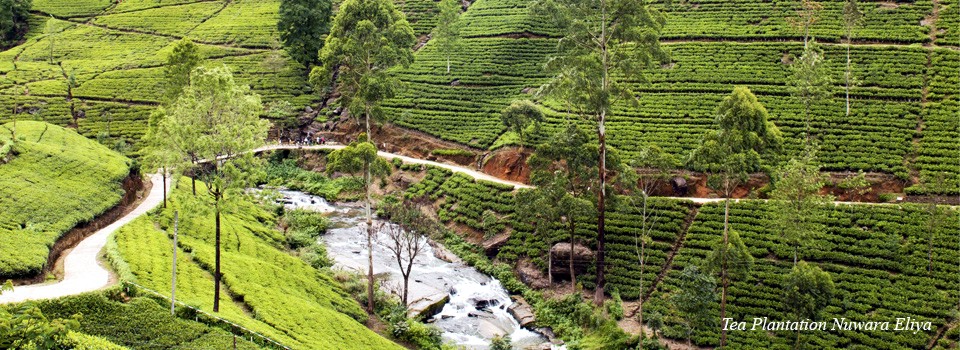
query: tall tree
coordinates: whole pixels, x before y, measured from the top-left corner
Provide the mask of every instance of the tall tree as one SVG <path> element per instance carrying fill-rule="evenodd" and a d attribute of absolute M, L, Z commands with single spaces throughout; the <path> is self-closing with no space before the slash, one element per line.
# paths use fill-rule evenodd
<path fill-rule="evenodd" d="M 596 213 L 595 204 L 585 198 L 590 188 L 597 183 L 591 175 L 596 172 L 598 162 L 596 157 L 597 145 L 591 143 L 587 134 L 572 123 L 553 136 L 546 142 L 537 147 L 536 151 L 527 161 L 531 168 L 530 182 L 538 188 L 544 188 L 551 192 L 557 187 L 562 188 L 559 195 L 547 196 L 547 203 L 517 207 L 537 212 L 545 208 L 554 208 L 558 211 L 556 219 L 564 223 L 568 231 L 571 249 L 576 245 L 576 229 L 579 218 Z M 576 277 L 574 269 L 574 257 L 572 253 L 568 262 L 572 285 L 576 286 Z M 524 217 L 536 217 L 539 213 L 528 215 L 518 215 Z"/>
<path fill-rule="evenodd" d="M 526 134 L 526 130 L 531 124 L 537 129 L 544 118 L 543 113 L 537 105 L 528 100 L 515 100 L 501 112 L 501 120 L 504 126 L 518 135 L 521 151 L 523 150 L 524 144 L 524 134 Z"/>
<path fill-rule="evenodd" d="M 313 66 L 319 64 L 318 55 L 324 44 L 323 35 L 329 31 L 332 6 L 330 0 L 283 0 L 280 4 L 277 27 L 284 47 L 292 59 L 301 64 L 308 70 Z"/>
<path fill-rule="evenodd" d="M 851 50 L 853 31 L 864 22 L 864 13 L 858 7 L 856 0 L 847 0 L 844 2 L 843 13 L 844 28 L 847 40 L 846 47 L 846 69 L 845 74 L 846 100 L 846 116 L 850 116 L 850 88 L 853 83 L 851 54 Z"/>
<path fill-rule="evenodd" d="M 816 159 L 816 148 L 808 147 L 800 157 L 793 158 L 775 171 L 774 189 L 770 194 L 772 210 L 769 212 L 773 227 L 777 228 L 781 236 L 794 250 L 793 262 L 796 266 L 798 258 L 798 251 L 801 245 L 810 244 L 813 235 L 824 230 L 824 226 L 817 221 L 824 215 L 822 209 L 833 199 L 828 196 L 821 195 L 820 191 L 826 183 L 825 178 L 820 172 L 820 166 Z"/>
<path fill-rule="evenodd" d="M 804 43 L 804 48 L 807 48 L 808 41 L 810 37 L 810 31 L 812 27 L 819 19 L 819 15 L 823 8 L 822 4 L 818 2 L 810 0 L 802 0 L 800 8 L 796 10 L 796 17 L 791 17 L 787 18 L 788 22 L 802 32 Z"/>
<path fill-rule="evenodd" d="M 166 64 L 164 67 L 164 91 L 163 98 L 164 104 L 168 105 L 175 102 L 186 86 L 190 85 L 191 79 L 191 75 L 196 67 L 201 63 L 202 59 L 199 52 L 199 48 L 190 39 L 182 39 L 175 43 L 171 52 L 167 55 Z"/>
<path fill-rule="evenodd" d="M 337 172 L 356 174 L 363 174 L 366 194 L 366 201 L 365 205 L 367 228 L 368 274 L 367 303 L 367 312 L 374 313 L 374 281 L 372 248 L 373 250 L 373 224 L 371 206 L 372 201 L 371 194 L 372 177 L 381 177 L 389 174 L 391 167 L 387 161 L 377 155 L 377 148 L 373 143 L 367 140 L 366 134 L 361 134 L 355 142 L 342 149 L 332 152 L 328 157 L 327 172 L 331 174 Z"/>
<path fill-rule="evenodd" d="M 172 138 L 167 132 L 172 131 L 168 128 L 161 128 L 161 124 L 167 113 L 163 107 L 160 107 L 151 114 L 148 123 L 148 128 L 142 139 L 143 146 L 140 151 L 142 160 L 146 169 L 159 170 L 162 177 L 163 189 L 163 207 L 166 208 L 167 204 L 167 181 L 172 169 L 177 169 L 183 161 L 176 145 L 171 143 Z"/>
<path fill-rule="evenodd" d="M 0 0 L 0 48 L 12 46 L 23 37 L 27 30 L 28 24 L 29 13 L 32 4 L 32 0 Z"/>
<path fill-rule="evenodd" d="M 804 121 L 805 127 L 806 145 L 809 146 L 811 138 L 811 123 L 810 116 L 812 107 L 831 96 L 832 81 L 824 59 L 823 52 L 815 42 L 811 42 L 811 44 L 805 46 L 802 56 L 791 65 L 792 75 L 792 79 L 789 84 L 794 95 L 800 99 L 804 107 Z"/>
<path fill-rule="evenodd" d="M 451 57 L 459 50 L 460 30 L 459 19 L 461 7 L 460 1 L 456 0 L 442 0 L 438 3 L 439 13 L 437 17 L 438 24 L 434 29 L 431 42 L 436 44 L 437 48 L 446 59 L 446 71 L 449 75 L 451 68 Z"/>
<path fill-rule="evenodd" d="M 550 59 L 547 65 L 548 70 L 556 74 L 552 81 L 541 88 L 540 93 L 566 103 L 572 112 L 581 118 L 595 122 L 598 142 L 598 173 L 599 185 L 597 189 L 598 205 L 595 303 L 602 304 L 606 282 L 605 277 L 605 204 L 607 200 L 608 169 L 607 165 L 606 120 L 612 111 L 612 106 L 623 101 L 636 103 L 636 94 L 630 89 L 633 82 L 644 81 L 642 71 L 667 58 L 659 43 L 659 36 L 666 19 L 644 0 L 538 0 L 534 5 L 535 11 L 549 15 L 563 34 L 558 46 L 559 55 Z"/>
<path fill-rule="evenodd" d="M 190 82 L 168 112 L 168 116 L 160 124 L 161 132 L 171 135 L 194 135 L 197 139 L 199 157 L 210 162 L 212 169 L 204 174 L 208 191 L 214 203 L 215 211 L 215 250 L 214 295 L 213 311 L 218 313 L 221 275 L 221 214 L 224 204 L 243 195 L 243 189 L 251 183 L 255 177 L 254 171 L 260 162 L 250 151 L 264 144 L 270 126 L 268 121 L 258 118 L 263 109 L 259 95 L 251 92 L 248 86 L 237 85 L 227 66 L 213 68 L 200 67 L 194 70 Z M 180 152 L 180 159 L 186 157 L 182 150 L 174 149 Z M 195 129 L 195 131 L 186 131 L 182 129 Z"/>
<path fill-rule="evenodd" d="M 402 12 L 396 9 L 392 0 L 346 0 L 340 6 L 324 45 L 320 53 L 321 67 L 314 67 L 310 75 L 310 82 L 318 87 L 327 88 L 335 79 L 336 89 L 340 94 L 339 102 L 352 115 L 365 120 L 367 137 L 372 141 L 371 120 L 380 118 L 384 115 L 380 105 L 383 100 L 394 96 L 401 87 L 401 82 L 390 69 L 396 66 L 408 66 L 414 59 L 412 47 L 416 40 L 413 30 Z"/>
<path fill-rule="evenodd" d="M 634 232 L 635 251 L 638 260 L 640 277 L 639 282 L 640 295 L 636 312 L 638 312 L 638 321 L 643 325 L 643 307 L 645 295 L 644 286 L 642 277 L 645 271 L 647 257 L 646 252 L 646 247 L 652 240 L 652 234 L 660 220 L 660 216 L 655 204 L 651 202 L 650 197 L 653 192 L 659 185 L 669 180 L 672 171 L 677 168 L 678 162 L 671 154 L 664 152 L 658 145 L 647 145 L 641 151 L 637 159 L 632 162 L 633 167 L 641 168 L 638 180 L 639 189 L 631 199 L 634 207 L 638 207 L 641 221 L 640 230 Z"/>
<path fill-rule="evenodd" d="M 772 156 L 779 152 L 783 143 L 781 132 L 768 118 L 768 112 L 749 89 L 739 85 L 721 103 L 717 110 L 716 129 L 705 132 L 697 148 L 692 151 L 687 161 L 687 165 L 694 170 L 707 173 L 717 181 L 707 181 L 716 185 L 724 194 L 724 218 L 722 247 L 728 247 L 730 243 L 729 214 L 731 196 L 738 185 L 748 179 L 750 173 L 765 169 L 763 155 Z M 722 291 L 721 302 L 721 319 L 725 317 L 726 292 L 729 281 L 729 267 L 728 254 L 719 254 L 719 265 Z M 725 343 L 727 331 L 721 330 L 721 346 Z"/>
<path fill-rule="evenodd" d="M 794 320 L 810 319 L 812 321 L 818 321 L 821 312 L 829 303 L 833 296 L 835 287 L 830 274 L 824 271 L 817 266 L 800 260 L 786 277 L 784 288 L 784 303 L 788 308 Z M 800 348 L 800 329 L 796 333 L 795 349 Z"/>

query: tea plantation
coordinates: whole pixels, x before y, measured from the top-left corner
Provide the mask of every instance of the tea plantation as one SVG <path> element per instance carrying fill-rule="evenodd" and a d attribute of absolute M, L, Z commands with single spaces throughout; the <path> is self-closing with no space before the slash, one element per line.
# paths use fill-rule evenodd
<path fill-rule="evenodd" d="M 862 170 L 892 174 L 904 180 L 914 181 L 913 194 L 959 194 L 957 161 L 947 166 L 936 165 L 930 157 L 960 158 L 959 149 L 943 144 L 943 139 L 960 140 L 957 118 L 949 118 L 960 95 L 960 63 L 956 3 L 948 1 L 864 2 L 865 22 L 853 32 L 852 71 L 857 83 L 851 87 L 851 114 L 845 115 L 844 80 L 846 49 L 841 18 L 843 1 L 823 1 L 824 8 L 811 33 L 822 45 L 833 84 L 831 98 L 811 108 L 813 132 L 822 143 L 820 155 L 827 171 Z M 800 1 L 736 1 L 657 2 L 666 17 L 662 40 L 671 60 L 647 72 L 648 83 L 636 83 L 638 106 L 621 106 L 609 117 L 607 141 L 632 158 L 644 144 L 653 143 L 681 158 L 693 148 L 701 134 L 712 123 L 715 106 L 736 85 L 747 85 L 757 95 L 788 139 L 788 152 L 799 152 L 803 120 L 803 105 L 789 92 L 790 63 L 800 55 L 803 34 L 787 23 Z M 396 124 L 480 148 L 495 148 L 517 141 L 499 122 L 499 112 L 514 99 L 530 98 L 549 77 L 542 66 L 555 51 L 557 31 L 528 9 L 529 0 L 477 0 L 462 14 L 463 38 L 450 74 L 446 73 L 446 58 L 429 45 L 417 52 L 416 63 L 400 72 L 409 89 L 386 104 Z M 547 122 L 539 134 L 528 138 L 531 145 L 554 133 L 570 117 L 560 102 L 547 100 L 539 102 L 549 108 Z M 937 21 L 930 20 L 935 8 L 940 15 Z"/>
<path fill-rule="evenodd" d="M 821 318 L 830 321 L 833 317 L 861 321 L 911 317 L 915 320 L 932 324 L 932 331 L 905 332 L 854 330 L 803 333 L 809 348 L 925 348 L 930 341 L 938 338 L 940 330 L 949 329 L 948 320 L 954 319 L 960 295 L 959 266 L 960 226 L 955 208 L 946 210 L 946 219 L 932 217 L 927 205 L 861 205 L 823 206 L 819 220 L 826 230 L 815 235 L 800 251 L 800 258 L 819 266 L 833 278 L 837 291 Z M 639 204 L 622 197 L 607 214 L 608 290 L 617 290 L 625 300 L 636 300 L 642 295 L 650 295 L 645 304 L 645 314 L 655 312 L 665 316 L 664 336 L 681 340 L 685 339 L 680 313 L 668 302 L 677 291 L 678 279 L 684 267 L 701 263 L 720 242 L 723 222 L 723 204 L 717 203 L 698 207 L 684 201 L 655 199 L 649 204 L 656 222 L 646 253 L 646 270 L 640 275 L 636 246 L 642 220 Z M 500 261 L 509 263 L 524 259 L 532 260 L 545 274 L 547 250 L 555 243 L 569 241 L 568 231 L 558 223 L 551 234 L 532 234 L 532 228 L 515 216 L 514 192 L 509 188 L 452 174 L 442 169 L 405 166 L 408 171 L 423 171 L 426 177 L 407 188 L 405 197 L 426 200 L 437 205 L 439 219 L 455 227 L 466 227 L 489 238 L 504 232 L 510 232 L 509 240 L 495 256 Z M 732 282 L 727 317 L 748 321 L 756 317 L 767 317 L 772 320 L 790 319 L 783 301 L 783 285 L 792 266 L 793 248 L 774 228 L 768 214 L 774 209 L 763 201 L 747 201 L 732 204 L 731 217 L 732 229 L 738 231 L 750 253 L 757 261 L 747 277 Z M 795 332 L 729 332 L 728 347 L 740 349 L 793 348 Z M 595 218 L 584 217 L 577 226 L 577 241 L 595 249 Z M 695 345 L 719 346 L 719 330 L 715 327 L 709 331 L 697 330 L 690 337 Z M 590 272 L 577 277 L 584 288 L 592 288 L 594 275 Z M 719 319 L 718 298 L 710 304 L 709 315 Z M 483 217 L 489 213 L 499 218 L 492 227 L 487 225 Z"/>
<path fill-rule="evenodd" d="M 223 289 L 227 292 L 221 295 L 220 316 L 290 347 L 300 349 L 337 349 L 346 343 L 357 349 L 391 349 L 400 347 L 363 326 L 367 316 L 357 303 L 327 273 L 316 269 L 284 251 L 282 234 L 276 230 L 276 215 L 250 202 L 237 202 L 223 219 L 222 250 Z M 170 284 L 170 269 L 174 210 L 179 212 L 177 299 L 210 313 L 213 304 L 214 221 L 212 204 L 207 202 L 206 189 L 198 183 L 198 196 L 194 197 L 190 191 L 188 178 L 180 181 L 186 185 L 174 190 L 171 205 L 151 216 L 142 217 L 118 231 L 107 249 L 111 260 L 122 279 L 168 295 Z"/>
<path fill-rule="evenodd" d="M 39 122 L 22 121 L 0 125 L 0 146 L 0 167 L 0 278 L 32 277 L 40 273 L 46 263 L 50 248 L 62 235 L 75 226 L 88 221 L 118 204 L 125 193 L 120 185 L 130 172 L 130 161 L 125 157 L 92 140 L 80 136 L 73 130 Z M 9 142 L 14 131 L 17 139 L 11 144 Z"/>

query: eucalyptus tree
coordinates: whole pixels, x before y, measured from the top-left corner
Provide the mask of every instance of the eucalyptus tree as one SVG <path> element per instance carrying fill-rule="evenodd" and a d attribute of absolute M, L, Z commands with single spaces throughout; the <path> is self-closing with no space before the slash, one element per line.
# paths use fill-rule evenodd
<path fill-rule="evenodd" d="M 678 162 L 673 155 L 663 151 L 658 145 L 647 145 L 641 151 L 639 155 L 630 165 L 641 169 L 642 174 L 639 174 L 637 183 L 639 188 L 631 198 L 633 206 L 638 208 L 640 212 L 640 230 L 634 232 L 635 252 L 638 260 L 640 277 L 639 281 L 640 297 L 635 312 L 639 312 L 638 320 L 643 325 L 643 305 L 645 301 L 643 278 L 647 260 L 646 251 L 647 244 L 652 240 L 652 235 L 661 217 L 656 210 L 656 206 L 650 199 L 651 194 L 662 184 L 668 181 L 672 171 L 677 168 Z"/>
<path fill-rule="evenodd" d="M 252 183 L 260 162 L 250 151 L 264 143 L 269 129 L 269 122 L 258 118 L 263 109 L 259 95 L 251 92 L 248 86 L 237 84 L 228 68 L 224 66 L 213 68 L 198 67 L 194 70 L 189 83 L 160 123 L 159 132 L 173 139 L 185 137 L 196 137 L 197 156 L 210 162 L 212 168 L 204 173 L 203 178 L 207 184 L 207 191 L 215 205 L 215 249 L 214 296 L 213 311 L 218 313 L 221 275 L 221 213 L 224 206 L 243 195 L 243 190 Z M 185 150 L 177 147 L 176 140 L 172 140 L 170 150 L 179 153 L 181 160 L 185 155 Z"/>
<path fill-rule="evenodd" d="M 186 86 L 190 85 L 191 75 L 196 67 L 199 66 L 202 61 L 198 46 L 189 39 L 181 39 L 175 43 L 171 51 L 166 58 L 166 63 L 163 69 L 164 75 L 164 88 L 163 101 L 166 106 L 175 102 Z"/>
<path fill-rule="evenodd" d="M 367 312 L 374 313 L 374 301 L 373 246 L 373 239 L 374 233 L 371 206 L 372 201 L 371 194 L 371 185 L 373 177 L 381 177 L 389 175 L 391 167 L 387 161 L 377 155 L 377 147 L 367 139 L 366 134 L 361 134 L 356 141 L 344 148 L 334 151 L 329 155 L 326 170 L 328 174 L 339 172 L 354 174 L 363 174 L 365 187 L 365 205 L 368 261 Z"/>
<path fill-rule="evenodd" d="M 666 55 L 659 45 L 659 37 L 666 18 L 644 0 L 537 0 L 533 6 L 533 11 L 548 15 L 560 31 L 561 37 L 558 43 L 558 55 L 550 59 L 545 67 L 555 74 L 552 80 L 540 89 L 539 94 L 551 97 L 566 104 L 570 111 L 580 118 L 595 123 L 598 143 L 597 225 L 596 284 L 595 301 L 598 305 L 602 303 L 606 283 L 605 276 L 605 205 L 608 191 L 606 122 L 615 104 L 626 102 L 637 102 L 636 94 L 631 88 L 634 82 L 644 82 L 643 71 L 666 59 Z"/>
<path fill-rule="evenodd" d="M 460 49 L 460 26 L 459 19 L 461 7 L 459 0 L 442 0 L 438 3 L 439 11 L 437 18 L 438 23 L 433 32 L 431 42 L 438 46 L 436 47 L 446 59 L 446 71 L 449 75 L 451 68 L 451 57 Z"/>
<path fill-rule="evenodd" d="M 768 213 L 772 224 L 780 235 L 794 250 L 793 264 L 797 264 L 799 250 L 801 245 L 811 245 L 813 235 L 824 230 L 825 226 L 818 221 L 823 217 L 825 207 L 833 200 L 830 196 L 819 194 L 826 182 L 820 171 L 820 166 L 816 159 L 816 148 L 809 147 L 804 150 L 802 155 L 791 159 L 775 171 L 774 188 L 770 195 L 770 205 L 772 210 Z"/>
<path fill-rule="evenodd" d="M 332 11 L 332 5 L 330 0 L 283 0 L 280 4 L 277 28 L 284 47 L 291 58 L 302 65 L 308 70 L 318 63 L 318 54 L 324 44 L 323 35 L 329 31 Z"/>
<path fill-rule="evenodd" d="M 390 68 L 398 66 L 408 66 L 414 59 L 412 47 L 416 40 L 413 30 L 402 12 L 397 9 L 391 0 L 346 0 L 339 7 L 320 54 L 322 66 L 314 67 L 310 74 L 310 83 L 325 89 L 335 82 L 335 90 L 340 93 L 339 103 L 352 115 L 365 120 L 367 137 L 372 141 L 371 120 L 384 117 L 380 103 L 385 99 L 393 97 L 401 87 L 401 82 Z"/>
<path fill-rule="evenodd" d="M 819 17 L 820 13 L 823 9 L 823 5 L 818 2 L 810 0 L 802 0 L 800 4 L 800 8 L 796 10 L 796 17 L 788 17 L 786 21 L 801 31 L 803 35 L 804 46 L 805 50 L 807 47 L 811 29 L 814 24 L 819 21 Z"/>
<path fill-rule="evenodd" d="M 682 270 L 678 279 L 678 290 L 668 299 L 671 303 L 680 313 L 690 328 L 687 336 L 689 340 L 693 329 L 705 329 L 716 325 L 715 318 L 711 317 L 710 311 L 716 300 L 716 281 L 713 276 L 705 271 L 696 264 L 689 264 Z"/>
<path fill-rule="evenodd" d="M 734 261 L 730 261 L 731 254 L 736 252 L 737 244 L 731 245 L 729 217 L 731 196 L 739 184 L 745 182 L 751 173 L 763 170 L 768 167 L 764 164 L 764 157 L 773 157 L 782 149 L 783 139 L 780 131 L 768 118 L 768 112 L 747 87 L 738 86 L 721 103 L 716 111 L 715 129 L 707 131 L 702 137 L 697 148 L 693 150 L 687 160 L 687 164 L 691 169 L 709 174 L 708 183 L 712 183 L 721 190 L 724 196 L 724 221 L 722 235 L 721 252 L 717 254 L 717 267 L 721 280 L 721 319 L 725 317 L 726 293 L 729 282 L 729 271 Z M 721 346 L 726 342 L 726 330 L 721 330 Z"/>
<path fill-rule="evenodd" d="M 564 223 L 568 231 L 571 248 L 576 244 L 576 229 L 579 219 L 595 213 L 597 205 L 586 198 L 590 188 L 597 185 L 596 178 L 591 176 L 596 170 L 598 162 L 596 157 L 597 145 L 590 142 L 589 136 L 572 123 L 537 147 L 536 151 L 527 161 L 531 168 L 530 182 L 538 188 L 543 188 L 555 195 L 547 196 L 547 201 L 543 205 L 527 206 L 522 205 L 518 206 L 532 210 L 540 210 L 544 208 L 555 208 L 557 212 L 556 219 Z M 569 260 L 570 274 L 572 285 L 576 286 L 576 276 L 573 267 L 573 253 Z"/>
<path fill-rule="evenodd" d="M 806 142 L 806 146 L 810 146 L 811 134 L 811 124 L 810 117 L 812 106 L 831 97 L 832 80 L 821 50 L 814 40 L 809 45 L 805 45 L 802 56 L 791 64 L 792 78 L 789 83 L 790 88 L 793 94 L 800 99 L 804 107 L 804 119 Z"/>
<path fill-rule="evenodd" d="M 847 41 L 846 46 L 846 69 L 845 73 L 846 103 L 846 116 L 850 116 L 850 88 L 853 83 L 851 54 L 851 50 L 853 31 L 864 22 L 864 14 L 858 7 L 856 0 L 845 0 L 843 10 L 843 16 L 844 28 Z"/>

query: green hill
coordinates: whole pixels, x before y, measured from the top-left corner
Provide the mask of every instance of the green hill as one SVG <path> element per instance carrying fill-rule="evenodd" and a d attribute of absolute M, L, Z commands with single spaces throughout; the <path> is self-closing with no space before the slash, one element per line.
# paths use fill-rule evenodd
<path fill-rule="evenodd" d="M 121 184 L 130 171 L 128 159 L 96 142 L 78 135 L 75 131 L 46 123 L 21 121 L 0 126 L 0 145 L 8 143 L 15 129 L 17 139 L 12 145 L 12 151 L 4 151 L 8 161 L 0 163 L 0 277 L 27 277 L 40 273 L 46 263 L 50 248 L 59 237 L 76 225 L 88 221 L 118 204 L 124 193 Z"/>
<path fill-rule="evenodd" d="M 390 349 L 400 347 L 362 325 L 367 316 L 357 303 L 325 272 L 321 272 L 282 250 L 284 236 L 276 229 L 276 215 L 253 204 L 243 202 L 233 205 L 232 213 L 223 216 L 222 253 L 223 282 L 219 316 L 294 348 L 301 349 L 337 349 L 348 343 L 352 349 Z M 197 198 L 191 194 L 189 185 L 174 189 L 170 206 L 153 216 L 144 216 L 120 229 L 108 247 L 110 257 L 122 279 L 168 295 L 169 290 L 173 219 L 174 211 L 179 211 L 177 299 L 210 312 L 213 300 L 214 232 L 213 208 L 203 187 L 199 188 Z"/>

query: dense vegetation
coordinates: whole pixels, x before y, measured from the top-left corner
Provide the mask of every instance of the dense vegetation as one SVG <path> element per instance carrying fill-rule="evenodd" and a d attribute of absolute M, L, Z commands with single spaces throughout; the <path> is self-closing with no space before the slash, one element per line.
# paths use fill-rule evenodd
<path fill-rule="evenodd" d="M 834 316 L 860 321 L 903 317 L 932 322 L 933 331 L 909 332 L 856 331 L 826 332 L 803 336 L 810 345 L 819 348 L 884 348 L 893 344 L 897 347 L 922 348 L 936 335 L 939 328 L 955 317 L 958 295 L 958 221 L 933 218 L 929 206 L 913 205 L 831 205 L 815 216 L 827 230 L 811 238 L 812 244 L 801 249 L 801 256 L 830 274 L 838 290 L 822 317 L 830 321 Z M 647 248 L 647 269 L 639 275 L 636 241 L 641 221 L 638 204 L 625 197 L 608 214 L 608 290 L 616 290 L 627 300 L 635 300 L 645 293 L 653 292 L 645 305 L 644 316 L 664 317 L 663 336 L 684 340 L 690 325 L 672 302 L 685 267 L 702 264 L 717 244 L 723 227 L 723 205 L 713 204 L 694 209 L 682 201 L 656 200 L 650 204 L 659 219 Z M 530 227 L 518 222 L 511 214 L 515 212 L 513 188 L 474 180 L 436 168 L 425 168 L 425 178 L 406 189 L 405 195 L 410 199 L 421 198 L 437 205 L 440 220 L 491 237 L 501 232 L 510 232 L 510 239 L 494 258 L 509 263 L 528 258 L 545 272 L 547 249 L 555 243 L 569 240 L 559 222 L 553 234 L 533 234 Z M 732 205 L 731 222 L 757 263 L 747 277 L 731 284 L 728 318 L 749 320 L 756 316 L 787 320 L 788 305 L 783 304 L 783 286 L 792 265 L 793 247 L 777 230 L 769 214 L 775 207 L 760 201 L 748 201 Z M 730 332 L 729 345 L 735 348 L 787 348 L 793 346 L 794 332 L 747 332 Z M 693 329 L 692 338 L 697 345 L 714 346 L 719 345 L 719 331 L 715 327 Z M 594 233 L 588 217 L 584 217 L 582 228 L 577 231 L 579 243 L 595 247 Z M 718 300 L 713 300 L 704 313 L 718 323 Z M 585 275 L 577 279 L 586 288 L 592 288 L 592 275 Z M 667 258 L 679 246 L 670 266 L 663 270 Z M 941 208 L 945 217 L 956 218 L 954 210 Z M 659 284 L 652 286 L 662 269 L 665 274 Z M 421 171 L 419 166 L 405 165 L 407 171 Z M 483 220 L 488 214 L 497 217 L 494 221 Z M 685 232 L 685 219 L 693 221 Z"/>
<path fill-rule="evenodd" d="M 47 261 L 49 250 L 58 238 L 76 225 L 90 220 L 118 204 L 124 193 L 121 184 L 130 172 L 130 160 L 94 141 L 78 135 L 75 131 L 46 123 L 22 121 L 0 125 L 0 144 L 7 143 L 10 147 L 0 158 L 8 157 L 9 161 L 0 161 L 0 276 L 9 278 L 33 276 L 40 273 Z M 10 142 L 15 131 L 16 139 Z"/>
<path fill-rule="evenodd" d="M 237 201 L 223 217 L 223 284 L 227 293 L 223 295 L 219 316 L 294 348 L 337 348 L 337 344 L 349 344 L 357 348 L 395 348 L 394 344 L 364 327 L 362 323 L 367 317 L 358 304 L 328 275 L 284 251 L 286 237 L 276 229 L 277 215 L 249 202 Z M 145 216 L 122 228 L 114 237 L 115 245 L 109 248 L 111 257 L 122 278 L 154 290 L 165 291 L 169 289 L 169 281 L 174 210 L 179 212 L 177 299 L 206 311 L 211 310 L 213 295 L 213 209 L 204 193 L 195 198 L 187 185 L 175 189 L 169 207 L 151 216 Z M 189 179 L 184 179 L 179 183 L 186 184 Z"/>

